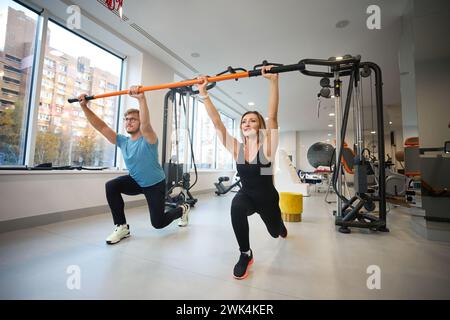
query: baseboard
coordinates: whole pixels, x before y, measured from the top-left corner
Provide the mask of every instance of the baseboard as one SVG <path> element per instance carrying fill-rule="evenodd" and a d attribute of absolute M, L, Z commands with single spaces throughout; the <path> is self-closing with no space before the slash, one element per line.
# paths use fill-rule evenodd
<path fill-rule="evenodd" d="M 107 205 L 101 205 L 103 206 L 98 206 L 86 208 L 40 215 L 3 221 L 0 221 L 0 233 L 12 231 L 26 228 L 30 228 L 53 223 L 71 220 L 105 213 L 110 211 L 109 206 Z M 125 208 L 130 208 L 148 205 L 145 199 L 140 199 L 142 200 L 129 201 L 125 203 Z"/>

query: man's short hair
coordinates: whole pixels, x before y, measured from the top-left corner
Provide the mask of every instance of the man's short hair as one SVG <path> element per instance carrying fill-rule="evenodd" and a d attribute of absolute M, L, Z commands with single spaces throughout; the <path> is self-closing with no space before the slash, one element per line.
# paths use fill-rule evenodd
<path fill-rule="evenodd" d="M 131 113 L 135 113 L 139 114 L 139 109 L 129 108 L 131 109 L 129 109 L 124 113 L 124 117 L 125 117 L 129 114 Z"/>

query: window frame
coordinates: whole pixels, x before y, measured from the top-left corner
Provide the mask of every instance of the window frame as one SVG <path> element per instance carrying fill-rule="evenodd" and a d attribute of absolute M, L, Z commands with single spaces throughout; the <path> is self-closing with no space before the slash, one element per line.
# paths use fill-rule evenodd
<path fill-rule="evenodd" d="M 39 129 L 38 123 L 39 113 L 39 107 L 41 95 L 44 67 L 46 65 L 45 49 L 45 45 L 48 34 L 48 23 L 49 21 L 80 38 L 110 54 L 121 60 L 121 67 L 118 85 L 118 90 L 122 90 L 124 83 L 125 77 L 124 73 L 126 61 L 126 56 L 117 53 L 76 30 L 71 30 L 61 23 L 59 18 L 50 14 L 48 10 L 41 8 L 37 9 L 37 5 L 33 4 L 29 4 L 19 0 L 10 0 L 23 8 L 33 12 L 37 15 L 34 42 L 32 65 L 30 73 L 30 80 L 29 89 L 24 98 L 24 107 L 26 110 L 23 121 L 23 137 L 20 143 L 19 163 L 13 167 L 30 167 L 34 165 L 34 157 L 36 145 L 36 139 Z M 119 97 L 117 108 L 118 115 L 117 120 L 114 124 L 113 130 L 118 134 L 120 129 L 120 115 L 122 111 L 123 100 Z M 119 164 L 117 145 L 114 145 L 114 153 L 113 166 L 117 168 L 118 162 Z M 7 68 L 11 72 L 17 72 L 10 69 L 15 67 Z M 56 65 L 48 68 L 55 69 Z M 52 70 L 56 78 L 56 73 Z M 7 168 L 11 165 L 5 165 Z"/>
<path fill-rule="evenodd" d="M 231 164 L 231 168 L 218 168 L 218 150 L 220 143 L 218 136 L 215 130 L 214 149 L 214 160 L 213 167 L 208 169 L 203 168 L 197 169 L 200 171 L 220 171 L 235 170 L 235 163 L 232 158 Z M 198 103 L 200 100 L 195 95 L 193 106 L 192 111 L 191 122 L 190 120 L 192 130 L 190 130 L 191 136 L 191 140 L 195 144 L 196 139 L 195 139 L 198 132 L 197 128 L 199 127 L 195 122 L 198 110 Z M 233 136 L 234 136 L 236 125 L 236 119 L 225 112 L 221 110 L 218 110 L 219 114 L 226 116 L 232 120 L 233 126 L 232 132 L 228 132 Z M 193 171 L 194 167 L 192 162 L 190 158 L 190 167 Z M 194 144 L 194 146 L 194 151 L 196 147 Z M 195 161 L 197 162 L 198 157 Z"/>

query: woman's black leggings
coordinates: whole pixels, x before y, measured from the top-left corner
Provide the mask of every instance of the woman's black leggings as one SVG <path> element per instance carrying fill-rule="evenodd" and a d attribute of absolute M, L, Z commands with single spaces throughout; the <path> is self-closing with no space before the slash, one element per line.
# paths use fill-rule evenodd
<path fill-rule="evenodd" d="M 170 224 L 174 220 L 180 218 L 182 215 L 182 209 L 178 207 L 165 212 L 165 180 L 148 187 L 140 187 L 134 179 L 130 175 L 125 175 L 106 182 L 106 197 L 113 216 L 114 224 L 119 225 L 126 224 L 126 220 L 124 210 L 124 202 L 121 194 L 132 195 L 144 194 L 148 204 L 150 215 L 151 224 L 158 229 L 163 228 Z"/>
<path fill-rule="evenodd" d="M 284 225 L 281 216 L 281 212 L 279 206 L 279 199 L 278 194 L 270 200 L 262 197 L 251 197 L 240 190 L 233 199 L 231 207 L 231 216 L 232 224 L 241 252 L 250 251 L 248 215 L 249 216 L 256 212 L 260 215 L 267 228 L 268 231 L 272 237 L 277 238 L 280 234 Z"/>

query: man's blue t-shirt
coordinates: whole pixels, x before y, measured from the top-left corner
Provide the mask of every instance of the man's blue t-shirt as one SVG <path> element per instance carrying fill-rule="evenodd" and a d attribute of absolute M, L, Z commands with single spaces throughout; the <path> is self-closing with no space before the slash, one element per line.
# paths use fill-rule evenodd
<path fill-rule="evenodd" d="M 164 172 L 158 161 L 158 140 L 155 144 L 151 144 L 142 136 L 138 139 L 134 141 L 129 137 L 119 134 L 117 136 L 117 146 L 121 149 L 124 160 L 131 177 L 142 187 L 146 187 L 154 185 L 166 178 Z"/>

